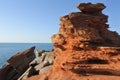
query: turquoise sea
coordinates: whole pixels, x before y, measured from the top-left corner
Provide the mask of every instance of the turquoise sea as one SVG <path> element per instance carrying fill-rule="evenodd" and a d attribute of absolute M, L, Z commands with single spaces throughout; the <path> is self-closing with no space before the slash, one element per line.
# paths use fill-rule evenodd
<path fill-rule="evenodd" d="M 52 50 L 53 47 L 51 43 L 0 43 L 0 67 L 2 67 L 6 62 L 9 58 L 18 52 L 20 52 L 30 48 L 34 46 L 36 46 L 36 49 L 45 50 Z"/>

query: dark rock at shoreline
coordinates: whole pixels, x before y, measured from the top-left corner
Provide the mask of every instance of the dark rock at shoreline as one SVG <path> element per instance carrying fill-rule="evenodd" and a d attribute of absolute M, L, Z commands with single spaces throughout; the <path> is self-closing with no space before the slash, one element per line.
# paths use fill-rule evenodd
<path fill-rule="evenodd" d="M 28 69 L 29 65 L 29 64 L 35 57 L 34 51 L 35 47 L 33 47 L 29 49 L 22 52 L 19 52 L 13 56 L 8 60 L 7 59 L 7 63 L 0 69 L 0 80 L 16 80 Z"/>

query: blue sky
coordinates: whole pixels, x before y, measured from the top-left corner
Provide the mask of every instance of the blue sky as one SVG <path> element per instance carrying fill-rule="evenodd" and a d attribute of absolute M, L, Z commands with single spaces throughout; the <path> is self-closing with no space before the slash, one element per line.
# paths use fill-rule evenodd
<path fill-rule="evenodd" d="M 107 7 L 103 12 L 104 14 L 109 15 L 109 21 L 108 19 L 110 26 L 110 30 L 117 31 L 120 35 L 120 9 L 119 11 L 120 4 L 120 0 L 0 0 L 0 42 L 29 42 L 47 43 L 51 42 L 51 36 L 56 33 L 58 32 L 59 26 L 59 20 L 60 16 L 63 16 L 71 12 L 75 12 L 79 11 L 76 7 L 76 5 L 82 2 L 90 2 L 95 3 L 100 2 L 104 3 Z"/>

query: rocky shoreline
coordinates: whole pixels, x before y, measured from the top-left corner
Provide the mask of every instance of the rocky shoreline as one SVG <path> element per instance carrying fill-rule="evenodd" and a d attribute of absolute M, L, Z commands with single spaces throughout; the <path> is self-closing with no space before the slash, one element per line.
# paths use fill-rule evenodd
<path fill-rule="evenodd" d="M 3 80 L 24 80 L 32 76 L 41 74 L 51 69 L 52 69 L 53 62 L 55 57 L 54 54 L 55 53 L 51 51 L 39 50 L 34 51 L 35 49 L 35 47 L 31 47 L 31 48 L 22 52 L 19 52 L 14 55 L 9 59 L 8 59 L 6 64 L 0 69 L 0 79 Z"/>
<path fill-rule="evenodd" d="M 108 16 L 102 13 L 102 10 L 106 8 L 105 4 L 99 3 L 95 4 L 89 3 L 82 3 L 77 6 L 77 8 L 81 11 L 79 12 L 73 12 L 60 18 L 60 26 L 59 30 L 57 34 L 55 34 L 51 37 L 54 49 L 51 51 L 37 50 L 36 53 L 36 57 L 34 51 L 35 47 L 33 47 L 25 51 L 18 53 L 9 59 L 5 65 L 0 71 L 0 79 L 5 80 L 120 80 L 120 36 L 117 32 L 108 30 L 109 26 L 107 23 L 108 21 Z"/>

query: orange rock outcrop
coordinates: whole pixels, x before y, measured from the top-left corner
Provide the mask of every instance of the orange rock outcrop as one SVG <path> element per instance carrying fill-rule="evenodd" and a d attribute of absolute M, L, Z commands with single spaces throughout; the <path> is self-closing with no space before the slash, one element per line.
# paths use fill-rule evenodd
<path fill-rule="evenodd" d="M 54 62 L 52 70 L 51 70 L 46 73 L 36 76 L 30 78 L 27 80 L 120 80 L 120 36 L 115 32 L 108 30 L 109 26 L 107 23 L 108 17 L 108 16 L 103 14 L 101 11 L 107 7 L 104 4 L 100 3 L 95 4 L 87 3 L 82 3 L 80 4 L 76 7 L 82 11 L 80 12 L 74 12 L 64 16 L 60 18 L 61 23 L 60 24 L 60 28 L 58 33 L 52 36 L 52 40 L 56 57 Z"/>

